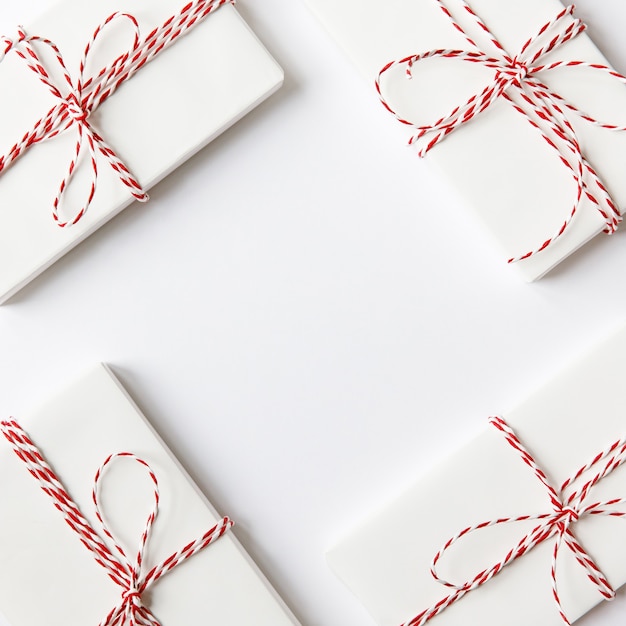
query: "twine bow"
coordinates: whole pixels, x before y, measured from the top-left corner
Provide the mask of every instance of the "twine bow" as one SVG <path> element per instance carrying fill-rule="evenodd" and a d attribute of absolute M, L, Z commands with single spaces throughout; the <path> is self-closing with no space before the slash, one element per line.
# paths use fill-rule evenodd
<path fill-rule="evenodd" d="M 585 198 L 589 200 L 605 221 L 604 233 L 613 234 L 623 218 L 603 181 L 584 155 L 578 136 L 569 118 L 572 114 L 595 126 L 612 131 L 626 131 L 626 127 L 600 121 L 576 107 L 542 82 L 540 75 L 561 68 L 587 68 L 605 73 L 625 83 L 626 78 L 608 66 L 580 61 L 549 61 L 546 57 L 583 33 L 587 28 L 581 20 L 572 18 L 575 6 L 568 6 L 526 41 L 517 55 L 510 55 L 483 21 L 464 0 L 460 0 L 464 14 L 470 17 L 480 33 L 488 39 L 492 49 L 490 53 L 485 52 L 457 21 L 443 0 L 435 0 L 455 29 L 463 35 L 474 50 L 437 49 L 390 62 L 381 69 L 376 81 L 376 88 L 383 104 L 401 123 L 411 127 L 417 132 L 408 142 L 417 145 L 419 157 L 423 157 L 451 133 L 491 107 L 498 99 L 503 98 L 535 128 L 571 174 L 576 187 L 574 203 L 566 218 L 554 234 L 532 250 L 508 259 L 509 263 L 527 259 L 548 248 L 566 232 Z M 454 59 L 484 67 L 494 72 L 493 81 L 449 113 L 429 125 L 418 125 L 399 114 L 385 99 L 381 83 L 384 75 L 398 67 L 404 67 L 407 77 L 412 78 L 414 64 L 432 58 Z"/>
<path fill-rule="evenodd" d="M 98 177 L 98 156 L 102 156 L 135 199 L 145 202 L 149 199 L 138 180 L 114 150 L 95 129 L 89 119 L 95 110 L 138 70 L 202 21 L 213 11 L 232 0 L 193 0 L 142 40 L 137 19 L 128 13 L 115 12 L 98 26 L 86 46 L 80 62 L 77 78 L 72 78 L 62 54 L 55 43 L 42 37 L 28 35 L 23 28 L 18 29 L 18 38 L 0 37 L 0 62 L 11 51 L 19 56 L 46 87 L 57 102 L 5 155 L 0 155 L 0 174 L 35 144 L 51 139 L 72 128 L 76 128 L 77 138 L 73 156 L 53 202 L 52 218 L 61 227 L 76 224 L 85 215 L 95 196 Z M 99 38 L 115 22 L 124 22 L 132 28 L 132 42 L 126 50 L 92 76 L 86 75 L 89 59 Z M 84 151 L 88 154 L 90 176 L 81 208 L 68 219 L 62 219 L 59 214 L 62 199 L 75 175 Z M 52 76 L 63 76 L 58 86 Z M 50 61 L 55 65 L 55 71 L 48 70 Z"/>
<path fill-rule="evenodd" d="M 505 567 L 546 541 L 553 539 L 554 543 L 550 573 L 553 597 L 562 621 L 569 626 L 570 622 L 562 605 L 557 580 L 557 561 L 562 548 L 566 547 L 572 554 L 600 595 L 607 600 L 612 600 L 616 593 L 599 567 L 578 540 L 572 528 L 582 518 L 590 516 L 606 516 L 626 519 L 626 499 L 620 498 L 587 503 L 587 499 L 597 484 L 626 462 L 626 438 L 621 439 L 596 456 L 562 484 L 560 489 L 555 488 L 531 454 L 504 420 L 494 416 L 489 422 L 501 432 L 546 490 L 553 510 L 548 513 L 490 520 L 466 528 L 454 537 L 448 540 L 435 556 L 431 566 L 431 574 L 439 583 L 453 590 L 450 594 L 402 626 L 422 626 L 470 592 L 482 586 L 502 571 Z M 499 525 L 533 521 L 537 523 L 499 562 L 481 571 L 471 579 L 460 584 L 451 583 L 440 576 L 437 570 L 439 564 L 448 549 L 468 535 Z M 579 487 L 574 486 L 592 471 L 596 472 Z"/>
<path fill-rule="evenodd" d="M 156 581 L 183 562 L 221 538 L 233 526 L 233 522 L 225 517 L 201 537 L 191 542 L 146 573 L 143 573 L 144 555 L 153 525 L 157 517 L 160 498 L 157 477 L 145 461 L 130 453 L 120 453 L 109 456 L 98 470 L 95 477 L 92 498 L 102 533 L 113 543 L 113 550 L 84 517 L 38 449 L 15 420 L 1 422 L 0 428 L 16 454 L 25 464 L 30 473 L 37 479 L 42 489 L 53 501 L 54 505 L 63 515 L 66 522 L 93 556 L 96 562 L 103 567 L 108 575 L 122 590 L 120 601 L 101 622 L 98 626 L 161 626 L 159 621 L 143 603 L 142 596 Z M 146 469 L 154 488 L 154 503 L 141 536 L 139 548 L 134 559 L 128 557 L 125 550 L 115 538 L 104 519 L 99 499 L 102 478 L 109 465 L 118 459 L 129 459 L 136 462 Z"/>

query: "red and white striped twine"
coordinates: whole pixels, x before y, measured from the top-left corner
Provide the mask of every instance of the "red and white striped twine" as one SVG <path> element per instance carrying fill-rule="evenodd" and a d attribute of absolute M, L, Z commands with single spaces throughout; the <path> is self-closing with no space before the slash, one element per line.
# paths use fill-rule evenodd
<path fill-rule="evenodd" d="M 625 83 L 626 78 L 608 66 L 580 61 L 568 61 L 544 62 L 545 57 L 585 31 L 586 25 L 579 19 L 573 17 L 575 6 L 568 6 L 526 41 L 517 55 L 511 56 L 482 20 L 464 0 L 460 0 L 465 14 L 471 18 L 481 36 L 487 37 L 492 49 L 489 53 L 483 51 L 458 22 L 443 0 L 435 0 L 455 28 L 476 51 L 440 49 L 409 56 L 389 63 L 382 68 L 376 80 L 375 86 L 383 104 L 401 123 L 411 127 L 417 132 L 408 142 L 418 145 L 418 154 L 422 157 L 457 128 L 469 122 L 488 109 L 501 97 L 510 103 L 536 129 L 572 175 L 575 185 L 575 201 L 566 218 L 555 233 L 538 246 L 522 254 L 508 259 L 510 263 L 530 258 L 549 247 L 565 233 L 585 198 L 591 202 L 605 221 L 604 233 L 611 234 L 616 231 L 622 219 L 621 213 L 598 174 L 585 157 L 578 137 L 567 114 L 573 114 L 595 126 L 612 131 L 626 131 L 626 127 L 600 121 L 569 102 L 541 81 L 538 75 L 562 68 L 587 68 L 605 73 Z M 494 81 L 443 117 L 428 125 L 418 125 L 402 116 L 386 101 L 381 84 L 384 75 L 399 67 L 404 68 L 407 76 L 412 79 L 414 65 L 420 61 L 434 58 L 454 59 L 483 66 L 495 72 Z"/>
<path fill-rule="evenodd" d="M 501 417 L 492 417 L 489 422 L 499 430 L 547 491 L 552 511 L 547 513 L 495 519 L 467 527 L 446 542 L 434 557 L 431 567 L 431 572 L 435 580 L 454 591 L 407 622 L 402 626 L 422 626 L 467 594 L 485 584 L 509 565 L 549 539 L 554 539 L 550 573 L 553 597 L 562 620 L 568 626 L 570 622 L 560 599 L 557 581 L 557 560 L 562 547 L 566 545 L 584 571 L 587 577 L 605 600 L 613 600 L 615 592 L 605 576 L 593 559 L 582 546 L 571 528 L 579 520 L 588 516 L 605 516 L 617 518 L 626 518 L 626 499 L 620 498 L 586 503 L 587 498 L 598 483 L 626 462 L 626 438 L 620 439 L 583 466 L 557 489 L 552 484 L 545 473 L 508 424 Z M 481 571 L 470 580 L 457 584 L 446 581 L 438 573 L 437 568 L 447 550 L 466 536 L 484 529 L 505 524 L 528 521 L 537 523 L 499 562 Z M 595 472 L 590 478 L 582 479 L 591 471 Z M 585 480 L 580 488 L 575 486 L 581 479 Z"/>
<path fill-rule="evenodd" d="M 221 538 L 234 524 L 229 518 L 225 517 L 201 537 L 189 543 L 144 574 L 143 570 L 144 554 L 152 528 L 157 516 L 160 498 L 157 477 L 145 461 L 130 453 L 120 453 L 109 456 L 96 473 L 92 497 L 97 517 L 105 538 L 96 532 L 80 511 L 39 450 L 15 420 L 1 422 L 0 428 L 16 454 L 26 465 L 28 470 L 64 517 L 66 522 L 90 552 L 97 563 L 103 567 L 110 578 L 123 590 L 120 601 L 101 622 L 98 626 L 160 626 L 159 622 L 142 602 L 142 596 L 156 581 L 183 562 Z M 104 519 L 99 499 L 102 478 L 107 468 L 112 462 L 125 458 L 135 461 L 147 470 L 154 487 L 154 503 L 141 536 L 140 545 L 134 560 L 128 557 L 125 550 L 115 538 Z M 111 541 L 114 548 L 110 548 L 106 538 Z"/>
<path fill-rule="evenodd" d="M 137 19 L 128 13 L 115 12 L 98 26 L 85 48 L 80 64 L 77 78 L 72 78 L 60 50 L 54 42 L 39 36 L 30 36 L 20 26 L 16 39 L 0 37 L 0 63 L 11 50 L 18 55 L 57 100 L 57 104 L 14 144 L 6 154 L 0 156 L 0 175 L 32 146 L 55 137 L 73 127 L 78 131 L 75 148 L 66 174 L 61 182 L 53 203 L 53 218 L 60 227 L 76 224 L 86 213 L 95 195 L 98 176 L 98 155 L 102 156 L 136 200 L 147 201 L 148 197 L 137 179 L 89 121 L 91 114 L 125 82 L 147 63 L 200 23 L 212 12 L 233 0 L 193 0 L 142 39 Z M 92 76 L 86 75 L 89 57 L 102 33 L 115 22 L 124 22 L 132 28 L 132 42 L 128 49 Z M 68 220 L 59 216 L 62 199 L 76 171 L 85 149 L 89 155 L 90 179 L 85 193 L 86 201 Z M 56 85 L 45 64 L 53 59 L 63 77 L 62 84 Z M 44 59 L 41 54 L 45 49 L 49 52 Z"/>

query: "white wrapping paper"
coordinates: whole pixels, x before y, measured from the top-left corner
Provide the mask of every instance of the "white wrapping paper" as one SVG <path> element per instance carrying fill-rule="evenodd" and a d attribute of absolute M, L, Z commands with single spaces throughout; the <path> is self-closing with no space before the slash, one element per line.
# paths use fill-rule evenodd
<path fill-rule="evenodd" d="M 90 121 L 147 190 L 280 87 L 284 74 L 232 6 L 226 4 L 134 75 L 90 117 Z M 101 159 L 97 194 L 86 216 L 76 225 L 62 230 L 52 221 L 52 203 L 71 160 L 76 139 L 75 127 L 61 136 L 34 147 L 0 177 L 0 302 L 6 299 L 130 203 L 133 199 L 106 162 Z M 27 33 L 45 36 L 58 44 L 71 74 L 76 75 L 80 58 L 97 25 L 116 10 L 131 13 L 138 19 L 143 36 L 184 7 L 184 0 L 97 0 L 93 1 L 65 0 L 32 24 L 25 24 Z M 4 96 L 0 102 L 0 153 L 5 153 L 55 104 L 47 89 L 12 51 L 0 65 L 0 84 Z M 88 74 L 110 63 L 132 44 L 132 32 L 127 26 L 118 24 L 106 30 L 99 40 L 89 63 Z M 62 216 L 72 217 L 83 204 L 89 166 L 87 162 L 64 199 Z"/>
<path fill-rule="evenodd" d="M 501 249 L 505 260 L 528 252 L 553 235 L 569 214 L 576 196 L 576 189 L 570 172 L 523 116 L 513 110 L 510 104 L 501 99 L 485 113 L 453 133 L 427 155 L 427 159 L 437 167 L 481 218 Z M 433 49 L 447 48 L 469 50 L 469 44 L 453 27 L 433 0 L 305 0 L 372 85 L 372 97 L 376 97 L 374 81 L 380 70 L 388 62 Z M 439 60 L 420 63 L 414 67 L 414 80 L 407 81 L 402 67 L 394 72 L 395 80 L 384 80 L 386 98 L 404 117 L 419 124 L 433 123 L 492 81 L 494 73 L 460 61 Z M 539 77 L 579 108 L 614 124 L 626 124 L 626 87 L 619 81 L 591 70 L 579 68 L 543 73 Z M 470 4 L 512 55 L 518 53 L 524 42 L 564 8 L 558 0 L 471 0 Z M 596 128 L 571 116 L 585 154 L 599 173 L 620 208 L 626 206 L 626 180 L 621 171 L 626 155 L 626 135 Z M 529 281 L 539 278 L 604 228 L 604 221 L 590 202 L 585 201 L 580 213 L 564 237 L 541 253 L 515 265 Z M 579 60 L 608 64 L 587 35 L 583 34 L 549 56 L 549 60 Z M 447 5 L 459 16 L 459 0 L 448 0 Z M 469 21 L 465 18 L 460 21 L 466 27 Z"/>
<path fill-rule="evenodd" d="M 436 582 L 429 572 L 432 559 L 445 542 L 468 526 L 499 518 L 552 512 L 547 492 L 500 433 L 490 425 L 478 437 L 424 477 L 397 500 L 382 509 L 327 555 L 330 566 L 358 597 L 381 626 L 398 626 L 436 603 L 451 591 Z M 558 485 L 610 445 L 626 435 L 626 393 L 623 382 L 626 372 L 626 331 L 622 332 L 530 397 L 517 409 L 503 415 L 553 483 Z M 552 596 L 550 572 L 553 543 L 548 541 L 513 563 L 484 586 L 472 592 L 430 622 L 435 626 L 456 626 L 460 624 L 480 624 L 484 626 L 560 626 L 562 622 Z M 439 569 L 444 578 L 460 583 L 471 579 L 486 567 L 496 564 L 535 524 L 528 525 L 519 523 L 483 530 L 466 538 L 447 553 Z M 571 528 L 616 588 L 626 583 L 626 519 L 583 518 Z M 563 605 L 572 623 L 602 600 L 566 547 L 559 555 L 557 577 Z M 595 488 L 587 503 L 626 497 L 626 467 L 622 466 Z"/>
<path fill-rule="evenodd" d="M 91 525 L 99 529 L 90 496 L 95 472 L 109 454 L 128 451 L 148 461 L 159 481 L 161 500 L 158 517 L 146 550 L 145 571 L 209 530 L 220 518 L 191 481 L 107 368 L 99 366 L 39 409 L 20 416 L 20 422 L 47 459 Z M 105 570 L 98 565 L 4 439 L 0 444 L 0 503 L 0 610 L 12 626 L 96 626 L 119 601 L 122 590 L 109 579 Z M 143 600 L 163 626 L 202 624 L 284 626 L 298 623 L 230 531 L 215 543 L 178 566 L 151 587 Z M 152 484 L 139 465 L 131 461 L 116 461 L 104 476 L 101 490 L 103 511 L 112 530 L 132 555 L 139 546 L 139 538 L 152 504 Z"/>

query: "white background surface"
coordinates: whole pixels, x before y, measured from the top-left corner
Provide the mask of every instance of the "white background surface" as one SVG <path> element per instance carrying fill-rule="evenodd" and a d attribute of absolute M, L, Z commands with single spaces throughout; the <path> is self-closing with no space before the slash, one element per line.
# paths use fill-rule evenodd
<path fill-rule="evenodd" d="M 503 263 L 473 217 L 404 143 L 406 131 L 384 112 L 373 93 L 304 6 L 293 0 L 239 1 L 239 9 L 287 72 L 285 88 L 153 190 L 150 203 L 129 208 L 0 309 L 0 416 L 14 415 L 52 392 L 94 361 L 107 361 L 220 512 L 237 520 L 237 535 L 306 626 L 371 626 L 372 620 L 327 569 L 323 554 L 351 527 L 418 477 L 425 468 L 466 441 L 490 414 L 505 411 L 626 320 L 626 298 L 621 271 L 626 262 L 626 232 L 597 240 L 539 283 L 527 286 Z M 626 73 L 626 5 L 620 0 L 579 0 L 579 14 L 589 22 L 591 35 L 617 68 Z M 7 34 L 47 5 L 48 0 L 6 1 L 0 9 L 0 32 Z M 615 604 L 605 605 L 580 623 L 589 626 L 612 626 L 623 622 L 626 593 Z"/>

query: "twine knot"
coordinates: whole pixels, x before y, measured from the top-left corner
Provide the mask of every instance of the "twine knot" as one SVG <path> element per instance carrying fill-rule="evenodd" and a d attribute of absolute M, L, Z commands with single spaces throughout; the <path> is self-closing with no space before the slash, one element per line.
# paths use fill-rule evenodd
<path fill-rule="evenodd" d="M 129 588 L 122 593 L 122 600 L 118 614 L 123 614 L 128 626 L 137 626 L 143 623 L 152 626 L 160 626 L 158 620 L 143 606 L 142 602 L 141 593 L 134 582 Z M 146 619 L 140 621 L 142 615 Z"/>
<path fill-rule="evenodd" d="M 84 124 L 91 113 L 80 104 L 78 97 L 75 92 L 71 92 L 66 98 L 64 105 L 65 109 L 75 123 Z"/>

